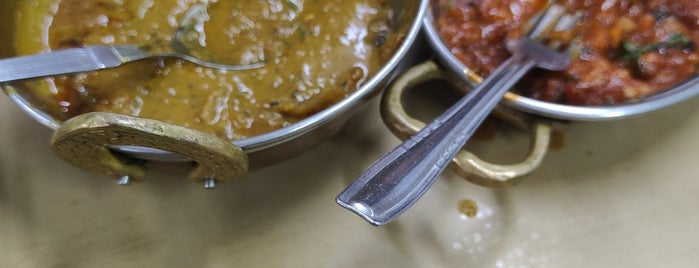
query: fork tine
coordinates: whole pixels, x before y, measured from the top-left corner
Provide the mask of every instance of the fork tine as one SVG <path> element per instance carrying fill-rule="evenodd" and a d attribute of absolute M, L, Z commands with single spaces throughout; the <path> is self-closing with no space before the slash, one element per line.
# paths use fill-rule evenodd
<path fill-rule="evenodd" d="M 543 11 L 533 19 L 526 36 L 531 40 L 556 39 L 553 35 L 560 33 L 561 36 L 565 37 L 571 30 L 575 28 L 581 16 L 580 11 L 572 14 L 568 13 L 565 7 L 557 4 L 551 4 Z"/>
<path fill-rule="evenodd" d="M 558 21 L 553 30 L 556 31 L 565 31 L 573 29 L 578 24 L 579 20 L 582 15 L 578 12 L 575 12 L 577 13 L 563 15 Z"/>
<path fill-rule="evenodd" d="M 571 60 L 571 56 L 576 56 L 579 52 L 579 44 L 574 43 L 579 41 L 578 35 L 575 30 L 582 13 L 578 12 L 572 14 L 568 12 L 568 9 L 558 4 L 550 4 L 537 15 L 530 19 L 532 23 L 527 25 L 524 29 L 526 32 L 525 36 L 517 39 L 513 39 L 507 42 L 508 48 L 511 53 L 520 55 L 524 54 L 533 59 L 538 67 L 551 70 L 561 70 L 567 67 Z"/>
<path fill-rule="evenodd" d="M 558 5 L 550 4 L 545 10 L 538 15 L 536 15 L 534 19 L 530 20 L 530 21 L 534 22 L 529 26 L 529 30 L 526 36 L 530 39 L 537 39 L 551 31 L 565 13 L 564 8 Z"/>
<path fill-rule="evenodd" d="M 575 30 L 579 20 L 582 16 L 581 12 L 570 14 L 565 7 L 557 4 L 549 4 L 544 10 L 530 20 L 532 23 L 528 25 L 529 27 L 525 28 L 527 39 L 536 41 L 543 45 L 558 51 L 563 50 L 570 54 L 577 54 L 576 40 L 580 40 L 576 36 L 578 35 Z"/>

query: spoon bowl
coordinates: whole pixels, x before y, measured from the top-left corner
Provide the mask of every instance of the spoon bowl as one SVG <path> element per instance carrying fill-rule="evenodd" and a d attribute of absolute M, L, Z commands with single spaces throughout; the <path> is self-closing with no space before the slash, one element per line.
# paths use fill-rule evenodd
<path fill-rule="evenodd" d="M 202 36 L 198 25 L 207 19 L 206 6 L 202 5 L 194 5 L 185 15 L 176 31 L 173 39 L 170 43 L 169 51 L 163 52 L 153 52 L 146 46 L 125 45 L 103 46 L 88 46 L 54 51 L 46 53 L 8 58 L 0 60 L 0 83 L 7 83 L 22 80 L 93 71 L 117 67 L 129 62 L 150 58 L 159 58 L 166 57 L 182 59 L 204 67 L 229 70 L 245 70 L 263 67 L 266 63 L 260 62 L 245 64 L 230 62 L 221 57 L 214 57 L 210 51 L 198 41 Z"/>

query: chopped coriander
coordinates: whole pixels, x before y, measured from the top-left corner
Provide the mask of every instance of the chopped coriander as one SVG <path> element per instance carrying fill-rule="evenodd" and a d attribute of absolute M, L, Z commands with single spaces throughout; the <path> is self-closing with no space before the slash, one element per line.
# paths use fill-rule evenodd
<path fill-rule="evenodd" d="M 611 96 L 606 96 L 605 99 L 606 103 L 611 106 L 613 106 L 617 105 L 616 100 Z"/>
<path fill-rule="evenodd" d="M 455 4 L 455 0 L 448 0 L 447 2 L 442 5 L 439 9 L 440 13 L 444 13 L 448 11 L 453 8 Z"/>
<path fill-rule="evenodd" d="M 670 16 L 670 15 L 667 9 L 663 7 L 660 7 L 652 11 L 653 17 L 654 17 L 656 21 L 661 21 L 665 19 Z"/>
<path fill-rule="evenodd" d="M 695 43 L 690 39 L 679 33 L 673 33 L 668 36 L 667 40 L 651 44 L 645 45 L 637 45 L 629 41 L 623 41 L 621 47 L 623 51 L 623 59 L 627 61 L 635 61 L 643 55 L 647 53 L 669 48 L 693 49 Z"/>
<path fill-rule="evenodd" d="M 299 11 L 299 7 L 293 2 L 290 0 L 284 0 L 284 3 L 290 7 L 294 12 L 298 12 Z"/>

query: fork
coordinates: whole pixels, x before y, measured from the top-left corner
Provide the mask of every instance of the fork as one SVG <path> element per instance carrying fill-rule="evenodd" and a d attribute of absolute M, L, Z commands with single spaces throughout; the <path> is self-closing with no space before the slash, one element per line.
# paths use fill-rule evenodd
<path fill-rule="evenodd" d="M 550 70 L 565 70 L 570 63 L 573 46 L 563 41 L 555 39 L 555 34 L 573 30 L 580 18 L 580 14 L 568 14 L 565 8 L 556 4 L 551 4 L 539 15 L 533 18 L 528 33 L 520 38 L 508 40 L 506 45 L 512 55 L 479 85 L 419 132 L 379 159 L 366 170 L 349 186 L 337 196 L 336 201 L 339 205 L 355 213 L 370 223 L 378 226 L 390 222 L 411 207 L 431 186 L 453 158 L 506 93 L 521 77 L 534 67 L 538 67 Z"/>

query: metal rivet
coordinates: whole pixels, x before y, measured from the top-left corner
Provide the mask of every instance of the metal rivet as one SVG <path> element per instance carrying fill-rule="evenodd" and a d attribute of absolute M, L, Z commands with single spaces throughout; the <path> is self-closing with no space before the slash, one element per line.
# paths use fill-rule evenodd
<path fill-rule="evenodd" d="M 216 183 L 217 183 L 215 179 L 208 179 L 204 181 L 204 188 L 207 189 L 215 189 L 216 187 Z"/>
<path fill-rule="evenodd" d="M 132 181 L 132 179 L 127 175 L 123 175 L 125 176 L 120 177 L 117 183 L 120 185 L 125 186 L 130 185 Z"/>

